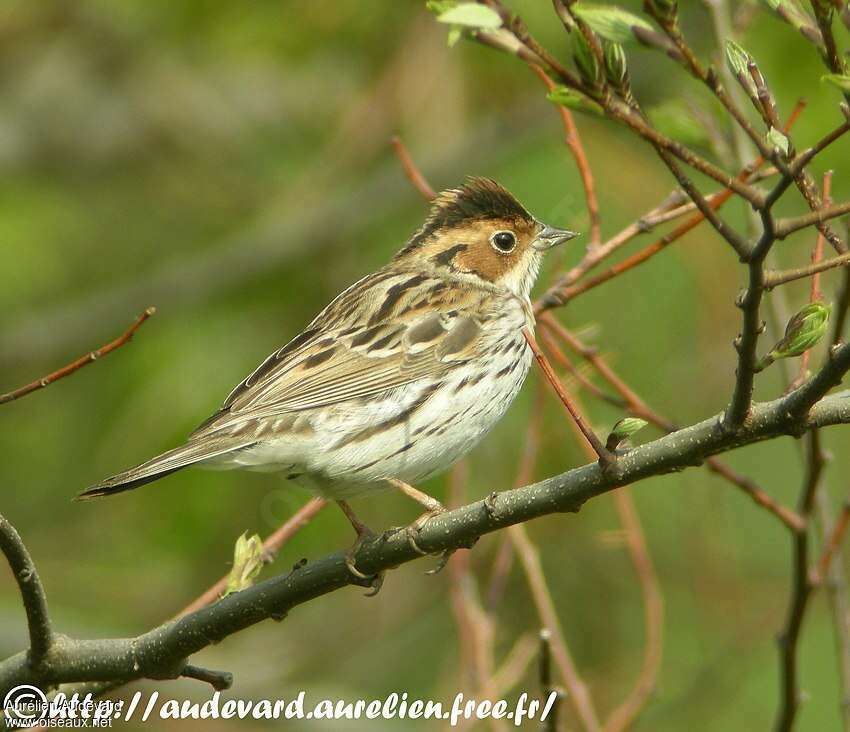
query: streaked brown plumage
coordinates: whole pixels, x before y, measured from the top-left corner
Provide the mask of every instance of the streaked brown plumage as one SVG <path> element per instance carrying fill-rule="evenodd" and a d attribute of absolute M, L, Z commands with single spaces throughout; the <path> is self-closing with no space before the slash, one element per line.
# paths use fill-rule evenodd
<path fill-rule="evenodd" d="M 329 304 L 296 338 L 274 353 L 229 394 L 221 409 L 190 435 L 186 444 L 105 480 L 80 495 L 85 498 L 111 494 L 139 486 L 190 465 L 277 471 L 331 498 L 342 499 L 396 483 L 414 483 L 444 469 L 471 449 L 503 414 L 523 383 L 531 360 L 521 330 L 534 325 L 529 296 L 545 250 L 576 235 L 540 224 L 503 188 L 489 179 L 472 178 L 462 187 L 439 194 L 425 223 L 387 266 L 352 285 Z"/>

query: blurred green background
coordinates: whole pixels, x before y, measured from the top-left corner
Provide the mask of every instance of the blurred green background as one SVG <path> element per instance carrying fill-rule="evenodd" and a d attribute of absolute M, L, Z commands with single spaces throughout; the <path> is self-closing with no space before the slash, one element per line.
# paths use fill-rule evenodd
<path fill-rule="evenodd" d="M 328 0 L 242 3 L 128 0 L 5 0 L 0 13 L 0 391 L 24 383 L 115 337 L 149 304 L 159 309 L 130 345 L 62 382 L 7 406 L 0 413 L 2 511 L 21 532 L 42 573 L 56 626 L 81 637 L 133 636 L 165 620 L 227 571 L 235 538 L 245 530 L 266 535 L 308 498 L 273 475 L 184 471 L 137 492 L 93 504 L 72 504 L 71 497 L 93 482 L 176 444 L 267 354 L 296 334 L 335 293 L 389 259 L 422 220 L 426 207 L 406 181 L 387 142 L 399 133 L 434 186 L 449 188 L 471 173 L 495 177 L 544 220 L 586 231 L 588 222 L 578 177 L 565 146 L 557 112 L 546 100 L 538 81 L 516 60 L 466 42 L 448 50 L 445 31 L 419 2 Z M 633 490 L 666 600 L 664 661 L 658 688 L 635 729 L 653 731 L 766 729 L 779 698 L 775 637 L 783 622 L 790 584 L 790 539 L 783 527 L 740 492 L 700 469 L 644 482 Z M 235 673 L 231 697 L 338 697 L 351 700 L 405 690 L 412 696 L 449 700 L 462 686 L 447 574 L 423 578 L 428 559 L 391 573 L 381 594 L 368 601 L 354 588 L 297 608 L 283 624 L 263 623 L 199 654 L 195 662 Z M 722 410 L 731 391 L 739 314 L 733 303 L 744 274 L 727 246 L 703 226 L 649 264 L 573 302 L 558 316 L 599 345 L 648 403 L 681 424 Z M 575 660 L 603 712 L 621 702 L 640 668 L 644 617 L 637 580 L 622 542 L 610 497 L 601 497 L 574 516 L 552 516 L 531 524 Z M 609 236 L 662 200 L 673 183 L 647 145 L 606 121 L 578 119 L 597 183 L 605 234 Z M 793 137 L 803 148 L 840 122 L 836 93 L 818 82 L 822 69 L 814 50 L 788 26 L 760 11 L 742 43 L 757 57 L 785 116 L 800 95 L 809 101 Z M 802 642 L 803 730 L 838 729 L 839 693 L 830 612 L 822 594 L 814 599 Z M 662 55 L 636 47 L 628 52 L 637 95 L 671 133 L 700 146 L 700 131 L 685 110 L 706 96 Z M 468 498 L 511 486 L 533 402 L 530 382 L 507 417 L 469 459 Z M 728 460 L 785 504 L 795 503 L 802 479 L 799 443 L 786 439 L 736 452 Z M 352 534 L 340 512 L 327 509 L 283 551 L 265 576 L 349 545 Z M 540 478 L 585 462 L 559 405 L 547 400 Z M 519 634 L 539 627 L 524 580 L 515 566 L 499 616 L 496 644 L 501 657 Z M 15 586 L 5 571 L 0 579 L 0 655 L 22 648 L 26 626 Z M 569 44 L 547 2 L 513 3 L 552 51 L 567 59 Z M 354 505 L 377 530 L 415 517 L 416 506 L 389 494 Z M 847 432 L 836 428 L 825 436 L 834 458 L 826 482 L 836 504 L 848 489 Z M 682 3 L 686 32 L 704 56 L 714 44 L 702 3 Z M 818 161 L 813 173 L 836 167 L 835 198 L 850 196 L 846 139 Z M 128 686 L 205 700 L 209 691 L 196 681 Z M 486 579 L 500 536 L 482 538 L 470 556 L 474 571 Z M 804 263 L 813 242 L 808 233 L 778 245 L 781 262 Z M 776 366 L 758 379 L 758 397 L 775 397 L 783 388 Z M 600 432 L 622 415 L 584 398 Z M 783 291 L 791 309 L 805 301 L 807 284 L 795 283 Z M 380 729 L 431 729 L 440 725 L 386 721 Z M 201 728 L 199 722 L 149 723 L 146 728 Z M 515 690 L 538 690 L 534 666 Z M 793 191 L 783 210 L 801 213 L 805 207 Z M 746 212 L 734 202 L 724 212 L 740 224 Z M 445 475 L 423 487 L 445 497 Z M 337 729 L 341 724 L 313 722 L 293 729 Z M 262 723 L 220 722 L 230 728 L 258 728 Z M 577 243 L 567 255 L 570 264 L 582 255 Z M 832 297 L 835 274 L 823 283 Z M 376 729 L 366 721 L 345 728 Z"/>

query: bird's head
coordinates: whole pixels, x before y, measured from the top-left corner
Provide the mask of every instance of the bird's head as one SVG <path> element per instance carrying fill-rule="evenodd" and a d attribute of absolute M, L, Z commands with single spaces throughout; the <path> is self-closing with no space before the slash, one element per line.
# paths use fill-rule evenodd
<path fill-rule="evenodd" d="M 396 261 L 401 261 L 476 279 L 504 288 L 524 299 L 528 298 L 545 252 L 553 247 L 577 236 L 574 232 L 549 226 L 537 220 L 504 188 L 489 178 L 469 178 L 462 187 L 441 192 L 433 201 L 431 210 L 424 224 L 396 257 Z"/>

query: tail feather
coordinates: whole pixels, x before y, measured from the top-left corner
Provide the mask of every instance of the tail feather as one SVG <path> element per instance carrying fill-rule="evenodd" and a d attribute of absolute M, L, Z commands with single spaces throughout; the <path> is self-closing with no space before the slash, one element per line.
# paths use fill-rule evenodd
<path fill-rule="evenodd" d="M 191 442 L 161 454 L 139 465 L 108 478 L 78 494 L 75 500 L 88 500 L 129 490 L 150 483 L 188 466 L 252 446 L 254 442 L 233 443 L 213 442 L 205 439 L 195 442 Z"/>

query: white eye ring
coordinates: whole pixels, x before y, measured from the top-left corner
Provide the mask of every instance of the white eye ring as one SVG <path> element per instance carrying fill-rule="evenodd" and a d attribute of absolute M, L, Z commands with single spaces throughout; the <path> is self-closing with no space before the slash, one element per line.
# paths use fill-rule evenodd
<path fill-rule="evenodd" d="M 515 249 L 517 243 L 515 234 L 511 231 L 505 230 L 500 230 L 493 233 L 490 237 L 490 242 L 494 249 L 501 254 L 507 254 L 511 252 Z"/>

